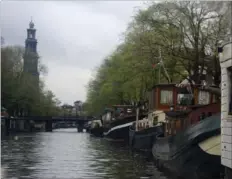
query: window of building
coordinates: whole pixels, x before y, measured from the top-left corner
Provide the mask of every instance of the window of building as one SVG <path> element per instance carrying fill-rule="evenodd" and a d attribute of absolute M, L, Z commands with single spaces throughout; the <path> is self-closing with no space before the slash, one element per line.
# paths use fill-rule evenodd
<path fill-rule="evenodd" d="M 198 104 L 206 105 L 209 104 L 210 100 L 210 93 L 206 91 L 199 91 L 198 100 Z"/>
<path fill-rule="evenodd" d="M 160 95 L 160 104 L 173 104 L 173 92 L 169 90 L 161 90 Z"/>
<path fill-rule="evenodd" d="M 232 115 L 232 67 L 230 68 L 229 69 L 229 85 L 228 83 L 229 87 L 229 115 Z"/>

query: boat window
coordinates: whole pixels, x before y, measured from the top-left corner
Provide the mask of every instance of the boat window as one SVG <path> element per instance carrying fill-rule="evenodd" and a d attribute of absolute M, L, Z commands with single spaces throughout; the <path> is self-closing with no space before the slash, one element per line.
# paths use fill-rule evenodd
<path fill-rule="evenodd" d="M 154 126 L 158 124 L 158 116 L 154 116 L 153 120 L 153 124 Z"/>
<path fill-rule="evenodd" d="M 206 105 L 209 104 L 210 98 L 210 93 L 206 91 L 199 91 L 198 100 L 198 104 Z"/>
<path fill-rule="evenodd" d="M 173 92 L 169 90 L 161 90 L 160 95 L 160 104 L 172 104 L 173 102 Z"/>
<path fill-rule="evenodd" d="M 182 105 L 191 105 L 192 103 L 193 95 L 191 94 L 178 94 L 177 99 L 177 104 Z"/>

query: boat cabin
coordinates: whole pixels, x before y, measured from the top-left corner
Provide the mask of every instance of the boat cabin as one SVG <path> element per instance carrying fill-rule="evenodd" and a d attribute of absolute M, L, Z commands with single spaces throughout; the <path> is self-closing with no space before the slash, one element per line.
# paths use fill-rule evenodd
<path fill-rule="evenodd" d="M 189 126 L 202 120 L 207 117 L 212 115 L 212 114 L 220 112 L 220 97 L 215 94 L 200 88 L 199 85 L 190 85 L 164 84 L 160 84 L 153 87 L 153 88 L 149 93 L 149 111 L 164 111 L 165 114 L 163 118 L 162 117 L 165 127 L 165 135 L 175 135 L 179 131 L 183 130 Z M 157 115 L 153 115 L 153 119 L 151 120 L 154 123 L 160 122 Z"/>
<path fill-rule="evenodd" d="M 149 111 L 162 110 L 160 111 L 179 110 L 184 110 L 188 106 L 201 105 L 205 105 L 219 102 L 219 97 L 216 95 L 205 90 L 199 88 L 199 85 L 194 85 L 191 89 L 191 86 L 184 87 L 180 87 L 176 84 L 158 84 L 160 85 L 155 85 L 149 93 L 148 95 L 149 103 Z"/>
<path fill-rule="evenodd" d="M 202 120 L 219 112 L 220 112 L 220 103 L 211 103 L 209 104 L 199 104 L 187 106 L 183 109 L 173 110 L 167 111 L 165 112 L 166 116 L 164 125 L 165 127 L 165 134 L 166 136 L 170 135 L 174 135 L 180 131 L 182 131 L 186 129 L 190 126 L 197 123 Z"/>
<path fill-rule="evenodd" d="M 220 104 L 218 103 L 213 103 L 215 104 L 202 105 L 198 105 L 190 107 L 185 110 L 173 111 L 166 111 L 165 114 L 166 114 L 164 126 L 165 128 L 165 134 L 166 136 L 170 135 L 174 135 L 178 132 L 184 130 L 190 126 L 197 123 L 206 118 L 220 112 Z"/>
<path fill-rule="evenodd" d="M 112 123 L 113 121 L 116 125 L 117 123 L 116 121 L 120 120 L 120 121 L 125 119 L 134 117 L 135 119 L 136 107 L 132 105 L 113 105 L 112 108 L 106 108 L 103 114 L 102 115 L 103 126 L 108 127 L 112 125 Z"/>
<path fill-rule="evenodd" d="M 114 117 L 117 118 L 121 118 L 132 115 L 135 115 L 136 111 L 136 110 L 135 106 L 131 105 L 114 105 L 112 106 L 114 109 Z"/>
<path fill-rule="evenodd" d="M 164 111 L 157 111 L 159 110 L 148 113 L 147 117 L 143 118 L 142 120 L 136 121 L 138 123 L 134 125 L 137 125 L 136 130 L 136 131 L 140 131 L 146 129 L 154 127 L 158 125 L 161 125 L 162 121 L 163 123 L 165 119 L 165 115 Z"/>
<path fill-rule="evenodd" d="M 165 136 L 174 135 L 180 131 L 184 130 L 190 123 L 188 119 L 188 116 L 190 112 L 190 110 L 185 110 L 187 111 L 168 111 L 164 114 L 166 114 L 166 120 L 165 118 L 166 123 L 164 123 L 164 131 Z"/>
<path fill-rule="evenodd" d="M 102 113 L 101 118 L 103 125 L 105 125 L 111 122 L 112 121 L 113 109 L 111 108 L 105 108 L 104 112 Z"/>
<path fill-rule="evenodd" d="M 91 128 L 97 128 L 102 127 L 102 121 L 100 119 L 96 119 L 96 120 L 91 121 Z"/>

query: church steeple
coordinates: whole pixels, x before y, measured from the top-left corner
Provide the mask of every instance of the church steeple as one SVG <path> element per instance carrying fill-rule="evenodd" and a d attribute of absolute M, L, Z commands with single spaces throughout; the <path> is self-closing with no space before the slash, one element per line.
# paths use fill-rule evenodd
<path fill-rule="evenodd" d="M 27 37 L 25 41 L 25 46 L 24 63 L 24 72 L 25 72 L 34 76 L 36 76 L 38 82 L 39 77 L 38 66 L 38 60 L 37 47 L 36 30 L 34 27 L 34 24 L 32 20 L 31 20 L 29 24 L 29 28 L 27 30 Z"/>
<path fill-rule="evenodd" d="M 29 24 L 29 28 L 27 30 L 27 38 L 25 42 L 25 46 L 26 50 L 32 52 L 37 53 L 37 44 L 36 33 L 36 29 L 34 28 L 34 24 L 32 20 L 31 20 Z"/>

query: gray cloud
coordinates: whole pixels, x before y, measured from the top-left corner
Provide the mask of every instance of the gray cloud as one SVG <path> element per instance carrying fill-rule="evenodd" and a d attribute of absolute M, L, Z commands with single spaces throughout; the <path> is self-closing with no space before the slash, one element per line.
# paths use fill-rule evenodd
<path fill-rule="evenodd" d="M 85 100 L 86 96 L 86 91 L 85 86 L 89 80 L 95 67 L 100 64 L 104 57 L 112 52 L 120 41 L 120 35 L 125 31 L 128 24 L 134 11 L 134 7 L 138 6 L 143 7 L 143 2 L 139 1 L 72 1 L 68 2 L 62 1 L 52 1 L 48 2 L 42 1 L 31 2 L 27 1 L 23 2 L 7 2 L 5 1 L 1 3 L 1 18 L 2 36 L 4 37 L 6 45 L 23 45 L 26 37 L 26 29 L 32 15 L 37 31 L 38 47 L 38 52 L 41 57 L 41 61 L 48 66 L 49 71 L 48 76 L 44 78 L 48 89 L 50 89 L 64 102 L 72 103 L 76 99 Z"/>

